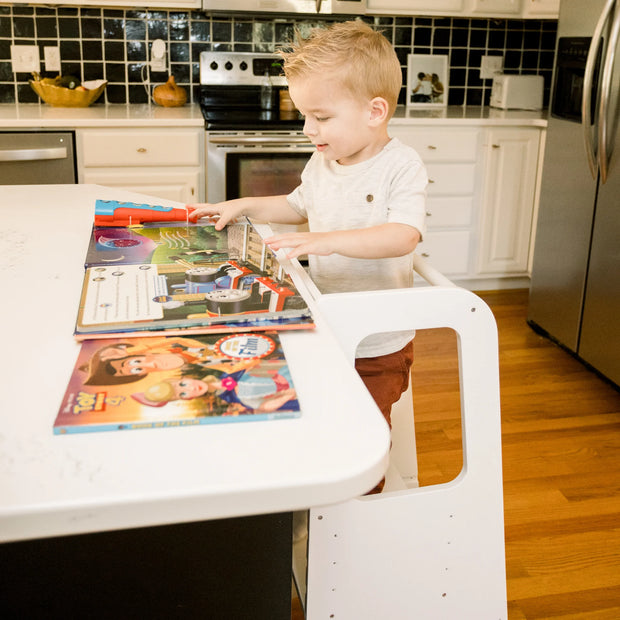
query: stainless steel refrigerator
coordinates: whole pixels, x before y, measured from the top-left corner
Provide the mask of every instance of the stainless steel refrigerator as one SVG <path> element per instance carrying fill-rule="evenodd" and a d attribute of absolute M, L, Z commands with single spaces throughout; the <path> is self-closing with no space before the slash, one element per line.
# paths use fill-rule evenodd
<path fill-rule="evenodd" d="M 620 135 L 619 131 L 620 35 L 620 0 L 561 0 L 556 55 L 533 263 L 528 319 L 530 325 L 555 340 L 614 383 L 620 386 Z"/>

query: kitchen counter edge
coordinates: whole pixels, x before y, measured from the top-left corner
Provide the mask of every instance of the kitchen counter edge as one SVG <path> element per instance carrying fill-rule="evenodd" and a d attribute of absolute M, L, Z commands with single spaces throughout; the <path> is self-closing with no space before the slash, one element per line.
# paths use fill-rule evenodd
<path fill-rule="evenodd" d="M 0 130 L 43 128 L 118 127 L 204 127 L 204 121 L 199 104 L 168 108 L 147 104 L 120 104 L 96 105 L 86 108 L 67 108 L 53 107 L 46 104 L 0 104 Z M 477 106 L 473 107 L 451 106 L 440 108 L 407 108 L 399 106 L 390 122 L 391 125 L 427 125 L 437 124 L 482 126 L 480 125 L 503 125 L 542 127 L 547 127 L 547 111 L 504 110 Z"/>

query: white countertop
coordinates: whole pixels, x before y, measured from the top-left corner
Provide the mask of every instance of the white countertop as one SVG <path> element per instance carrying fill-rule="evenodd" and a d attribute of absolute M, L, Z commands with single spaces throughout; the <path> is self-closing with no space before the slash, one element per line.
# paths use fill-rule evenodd
<path fill-rule="evenodd" d="M 65 108 L 53 107 L 46 104 L 0 104 L 0 129 L 33 128 L 129 127 L 204 127 L 204 120 L 198 103 L 174 108 L 167 108 L 149 104 L 127 104 L 94 105 L 87 108 Z M 473 106 L 452 106 L 436 108 L 406 108 L 400 105 L 390 123 L 395 124 L 427 125 L 436 123 L 453 125 L 502 125 L 547 127 L 547 111 L 501 110 L 487 107 Z"/>
<path fill-rule="evenodd" d="M 19 128 L 68 128 L 93 127 L 204 127 L 204 120 L 199 105 L 193 104 L 177 107 L 164 107 L 148 104 L 137 104 L 123 105 L 119 104 L 103 105 L 95 105 L 85 108 L 76 108 L 56 107 L 43 104 L 0 104 L 0 128 L 6 129 Z"/>
<path fill-rule="evenodd" d="M 80 347 L 72 338 L 84 270 L 84 261 L 92 224 L 95 198 L 149 202 L 148 196 L 94 185 L 2 186 L 0 207 L 3 223 L 0 233 L 0 277 L 5 297 L 2 313 L 2 389 L 0 393 L 0 541 L 14 540 L 294 510 L 341 501 L 359 495 L 374 486 L 386 469 L 390 442 L 389 428 L 316 307 L 313 290 L 299 264 L 284 260 L 314 313 L 317 329 L 282 334 L 281 339 L 299 396 L 303 415 L 296 419 L 62 435 L 53 435 L 53 424 Z M 177 204 L 157 199 L 159 204 Z"/>
<path fill-rule="evenodd" d="M 391 121 L 392 124 L 427 125 L 437 122 L 443 125 L 447 124 L 451 125 L 522 126 L 547 127 L 547 110 L 532 111 L 524 110 L 503 110 L 489 107 L 471 106 L 452 106 L 428 108 L 407 108 L 399 105 Z"/>

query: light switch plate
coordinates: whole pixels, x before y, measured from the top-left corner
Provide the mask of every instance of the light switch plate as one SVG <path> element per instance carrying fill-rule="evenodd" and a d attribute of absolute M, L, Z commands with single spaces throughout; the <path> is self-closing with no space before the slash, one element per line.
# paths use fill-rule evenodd
<path fill-rule="evenodd" d="M 11 55 L 12 69 L 14 73 L 23 72 L 29 73 L 32 72 L 40 72 L 39 50 L 38 46 L 15 45 L 11 45 Z"/>
<path fill-rule="evenodd" d="M 503 56 L 492 56 L 486 55 L 482 57 L 480 69 L 480 79 L 492 79 L 496 73 L 501 73 L 503 69 Z"/>

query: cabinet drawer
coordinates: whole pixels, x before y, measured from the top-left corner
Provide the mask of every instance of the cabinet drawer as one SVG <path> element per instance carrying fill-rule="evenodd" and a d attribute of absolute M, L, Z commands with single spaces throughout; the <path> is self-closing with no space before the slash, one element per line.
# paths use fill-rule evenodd
<path fill-rule="evenodd" d="M 440 228 L 465 228 L 470 226 L 472 218 L 473 206 L 473 197 L 469 196 L 443 197 L 429 197 L 426 204 L 427 216 L 427 226 L 428 230 Z"/>
<path fill-rule="evenodd" d="M 187 171 L 168 167 L 164 168 L 145 168 L 129 170 L 106 168 L 94 169 L 85 169 L 81 182 L 119 188 L 147 195 L 153 197 L 153 204 L 157 204 L 157 199 L 161 198 L 183 202 L 199 202 L 203 200 L 204 194 L 201 190 L 201 174 L 199 170 Z"/>
<path fill-rule="evenodd" d="M 416 252 L 425 258 L 430 265 L 445 275 L 467 275 L 470 238 L 470 233 L 466 231 L 447 231 L 445 232 L 428 232 L 422 242 L 417 245 Z"/>
<path fill-rule="evenodd" d="M 438 131 L 421 130 L 413 126 L 397 125 L 392 133 L 404 143 L 414 148 L 425 163 L 440 161 L 475 161 L 478 148 L 479 129 L 460 129 L 456 128 L 448 130 Z"/>
<path fill-rule="evenodd" d="M 201 138 L 202 132 L 191 130 L 146 130 L 87 130 L 80 132 L 82 165 L 86 167 L 153 166 L 200 166 Z"/>
<path fill-rule="evenodd" d="M 443 195 L 463 195 L 472 194 L 475 186 L 476 172 L 476 163 L 465 163 L 445 164 L 431 164 L 427 165 L 427 171 L 429 180 L 428 191 L 428 196 Z"/>

